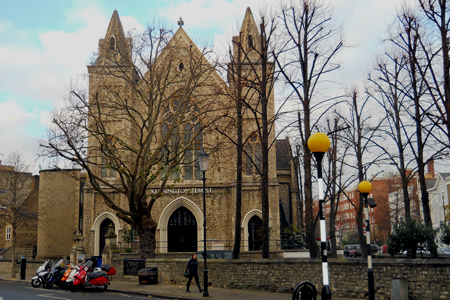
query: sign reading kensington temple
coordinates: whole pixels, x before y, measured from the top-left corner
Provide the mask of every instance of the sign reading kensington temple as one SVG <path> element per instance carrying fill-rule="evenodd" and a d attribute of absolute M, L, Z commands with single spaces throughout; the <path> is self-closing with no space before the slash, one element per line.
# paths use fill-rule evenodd
<path fill-rule="evenodd" d="M 170 195 L 170 194 L 174 195 L 181 194 L 200 194 L 204 191 L 203 190 L 202 188 L 165 188 L 162 192 L 166 195 Z M 153 194 L 157 194 L 159 190 L 160 189 L 151 189 L 151 193 Z M 205 191 L 205 193 L 212 193 L 212 188 L 206 188 Z"/>

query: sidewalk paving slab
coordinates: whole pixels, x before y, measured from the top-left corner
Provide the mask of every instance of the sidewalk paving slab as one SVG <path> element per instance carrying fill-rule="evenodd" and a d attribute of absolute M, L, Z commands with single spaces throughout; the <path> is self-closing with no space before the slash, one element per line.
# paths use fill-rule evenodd
<path fill-rule="evenodd" d="M 192 300 L 204 299 L 203 294 L 199 292 L 196 285 L 191 285 L 191 293 L 186 293 L 186 285 L 166 285 L 162 284 L 152 285 L 143 285 L 136 282 L 113 280 L 107 291 L 128 294 L 137 294 L 160 298 Z M 230 300 L 234 299 L 257 300 L 288 300 L 292 299 L 292 293 L 282 293 L 234 289 L 229 289 L 210 287 L 208 288 L 209 298 L 217 300 Z M 0 280 L 7 280 L 23 282 L 30 284 L 32 276 L 26 276 L 26 280 L 20 280 L 19 275 L 15 278 L 11 278 L 10 274 L 0 274 Z M 333 297 L 334 300 L 362 300 L 364 299 L 348 298 L 339 298 Z M 318 295 L 317 299 L 320 299 L 320 295 Z"/>

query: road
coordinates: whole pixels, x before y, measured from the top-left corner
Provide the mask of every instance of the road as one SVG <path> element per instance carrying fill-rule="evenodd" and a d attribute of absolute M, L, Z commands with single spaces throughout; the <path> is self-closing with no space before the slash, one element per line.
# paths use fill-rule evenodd
<path fill-rule="evenodd" d="M 114 292 L 77 291 L 74 293 L 56 288 L 51 289 L 35 288 L 32 287 L 29 282 L 1 281 L 0 279 L 0 300 L 37 300 L 35 299 L 50 300 L 54 299 L 67 300 L 89 299 L 110 300 L 148 299 L 148 296 L 130 294 L 126 294 Z M 158 298 L 152 297 L 152 299 L 162 299 Z"/>

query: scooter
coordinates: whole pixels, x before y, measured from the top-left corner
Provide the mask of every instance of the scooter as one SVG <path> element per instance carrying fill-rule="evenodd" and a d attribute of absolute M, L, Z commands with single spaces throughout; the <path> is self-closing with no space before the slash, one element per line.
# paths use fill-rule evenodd
<path fill-rule="evenodd" d="M 69 277 L 72 272 L 76 273 L 75 266 L 67 265 L 67 268 L 64 273 L 61 279 L 59 286 L 60 289 L 70 289 L 69 285 L 71 285 L 71 281 L 68 281 Z"/>
<path fill-rule="evenodd" d="M 49 275 L 43 283 L 43 287 L 47 289 L 50 289 L 55 285 L 59 286 L 62 277 L 65 271 L 66 270 L 62 267 L 63 259 L 60 259 L 52 268 Z"/>
<path fill-rule="evenodd" d="M 42 265 L 37 268 L 36 272 L 36 276 L 33 277 L 31 281 L 31 285 L 35 288 L 39 288 L 46 279 L 48 277 L 49 271 L 48 265 L 50 261 L 51 260 L 46 260 Z"/>
<path fill-rule="evenodd" d="M 93 261 L 87 261 L 83 268 L 82 266 L 78 273 L 74 275 L 74 279 L 73 284 L 71 288 L 71 292 L 73 292 L 77 289 L 81 288 L 88 289 L 99 289 L 102 291 L 106 291 L 110 283 L 108 276 L 115 275 L 116 271 L 114 268 L 107 264 L 101 264 L 101 271 L 95 271 L 92 269 Z"/>

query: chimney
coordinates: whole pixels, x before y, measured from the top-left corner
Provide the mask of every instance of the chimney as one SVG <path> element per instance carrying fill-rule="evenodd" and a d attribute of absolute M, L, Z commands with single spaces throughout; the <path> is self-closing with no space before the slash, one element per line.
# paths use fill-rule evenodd
<path fill-rule="evenodd" d="M 428 169 L 428 173 L 433 177 L 435 176 L 434 164 L 434 160 L 432 159 L 430 159 L 427 164 Z"/>

